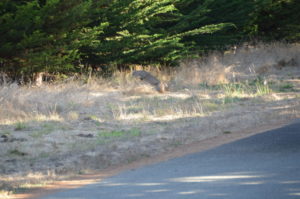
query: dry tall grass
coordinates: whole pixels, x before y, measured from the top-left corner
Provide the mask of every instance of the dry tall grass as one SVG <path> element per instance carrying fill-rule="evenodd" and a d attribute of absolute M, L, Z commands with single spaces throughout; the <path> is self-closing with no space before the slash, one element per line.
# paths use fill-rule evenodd
<path fill-rule="evenodd" d="M 232 82 L 237 81 L 242 81 L 260 76 L 267 76 L 276 74 L 280 74 L 282 69 L 286 67 L 299 67 L 300 61 L 300 44 L 292 44 L 278 43 L 264 44 L 263 43 L 253 46 L 246 44 L 237 48 L 235 51 L 228 51 L 223 54 L 217 53 L 213 53 L 209 56 L 202 59 L 185 60 L 181 64 L 180 70 L 176 76 L 176 81 L 186 84 L 198 84 L 202 82 L 205 82 L 209 84 L 215 84 Z"/>
<path fill-rule="evenodd" d="M 299 68 L 300 58 L 300 45 L 296 44 L 292 45 L 278 43 L 274 44 L 260 44 L 257 46 L 241 46 L 234 52 L 225 53 L 223 55 L 215 53 L 203 59 L 195 59 L 182 61 L 181 66 L 173 70 L 164 71 L 154 67 L 145 69 L 169 84 L 169 88 L 174 94 L 168 93 L 164 96 L 155 92 L 150 86 L 133 78 L 129 72 L 116 72 L 109 81 L 105 80 L 93 79 L 86 84 L 74 81 L 61 84 L 46 84 L 40 87 L 20 86 L 16 84 L 4 85 L 0 86 L 0 123 L 5 124 L 35 120 L 55 120 L 66 121 L 70 119 L 78 119 L 84 115 L 96 115 L 104 120 L 136 118 L 150 116 L 174 115 L 203 114 L 203 105 L 200 94 L 192 90 L 199 90 L 199 85 L 204 83 L 210 85 L 215 85 L 252 79 L 261 76 L 267 77 L 275 74 L 279 75 L 284 73 L 284 68 L 289 66 L 295 69 Z M 184 90 L 183 94 L 175 93 L 186 87 L 190 90 Z"/>
<path fill-rule="evenodd" d="M 150 155 L 179 144 L 218 135 L 223 133 L 250 127 L 275 120 L 299 117 L 300 107 L 299 95 L 300 85 L 300 45 L 276 44 L 260 45 L 256 46 L 242 46 L 234 52 L 214 53 L 202 59 L 184 60 L 178 68 L 161 69 L 156 67 L 149 67 L 143 68 L 170 86 L 168 91 L 162 94 L 157 92 L 150 86 L 132 77 L 130 72 L 116 72 L 110 80 L 105 79 L 93 78 L 86 82 L 78 81 L 71 81 L 60 83 L 45 84 L 38 87 L 28 85 L 22 86 L 4 83 L 0 88 L 0 191 L 2 181 L 13 183 L 30 179 L 27 175 L 31 171 L 46 171 L 61 173 L 68 171 L 79 171 L 83 168 L 103 168 L 113 164 L 127 162 L 144 154 Z M 41 176 L 54 176 L 46 173 Z M 17 177 L 20 170 L 21 176 Z"/>

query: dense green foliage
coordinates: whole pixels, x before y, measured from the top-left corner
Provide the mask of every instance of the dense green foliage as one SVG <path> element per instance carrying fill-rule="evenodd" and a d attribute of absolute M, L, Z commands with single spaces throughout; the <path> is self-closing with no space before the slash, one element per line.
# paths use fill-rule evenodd
<path fill-rule="evenodd" d="M 80 72 L 87 68 L 100 68 L 103 72 L 114 68 L 113 66 L 127 67 L 132 64 L 151 64 L 174 65 L 183 57 L 198 56 L 209 49 L 223 49 L 228 46 L 240 43 L 248 39 L 279 40 L 298 41 L 300 37 L 300 4 L 295 0 L 238 0 L 234 1 L 228 0 L 96 0 L 22 0 L 18 1 L 8 0 L 1 0 L 0 5 L 0 70 L 12 77 L 29 76 L 37 72 L 65 73 Z"/>
<path fill-rule="evenodd" d="M 266 40 L 284 40 L 292 42 L 299 41 L 300 39 L 300 4 L 299 0 L 265 0 L 258 4 L 257 5 L 255 11 L 254 11 L 248 27 L 245 27 L 252 31 L 251 33 L 256 37 L 260 37 Z"/>

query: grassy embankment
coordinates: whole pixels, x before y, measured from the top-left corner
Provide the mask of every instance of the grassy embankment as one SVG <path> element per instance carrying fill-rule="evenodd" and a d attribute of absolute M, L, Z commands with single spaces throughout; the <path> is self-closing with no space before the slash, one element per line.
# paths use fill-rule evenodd
<path fill-rule="evenodd" d="M 130 72 L 116 73 L 110 80 L 92 79 L 87 84 L 79 81 L 73 81 L 62 83 L 46 84 L 40 87 L 20 86 L 14 84 L 0 86 L 0 175 L 2 180 L 0 186 L 4 194 L 13 190 L 17 193 L 35 185 L 42 186 L 45 181 L 80 173 L 106 168 L 110 166 L 131 162 L 137 159 L 156 155 L 168 151 L 177 146 L 223 134 L 227 134 L 256 125 L 271 124 L 280 120 L 287 120 L 299 117 L 300 107 L 300 45 L 271 44 L 250 48 L 239 48 L 235 53 L 229 52 L 222 56 L 213 54 L 202 60 L 189 60 L 183 61 L 180 67 L 171 71 L 163 71 L 151 70 L 159 79 L 168 83 L 169 91 L 163 94 L 157 93 L 154 89 L 131 77 Z"/>

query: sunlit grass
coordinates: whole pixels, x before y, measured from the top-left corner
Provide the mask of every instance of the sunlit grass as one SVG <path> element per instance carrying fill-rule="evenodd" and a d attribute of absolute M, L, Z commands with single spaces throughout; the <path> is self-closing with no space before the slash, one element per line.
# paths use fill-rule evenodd
<path fill-rule="evenodd" d="M 251 82 L 247 82 L 233 83 L 223 85 L 223 87 L 222 89 L 227 97 L 229 96 L 232 97 L 253 97 L 265 95 L 272 93 L 272 90 L 271 90 L 267 81 L 263 81 L 260 79 L 255 79 L 255 80 Z"/>
<path fill-rule="evenodd" d="M 141 98 L 134 101 L 130 101 L 129 103 L 115 105 L 110 107 L 112 111 L 114 119 L 119 120 L 160 120 L 158 119 L 166 120 L 170 120 L 174 119 L 187 117 L 204 115 L 203 105 L 199 98 L 195 96 L 191 96 L 187 98 L 177 98 L 167 97 L 169 98 L 161 97 L 163 98 L 155 97 L 151 98 L 145 97 L 147 98 Z"/>
<path fill-rule="evenodd" d="M 297 82 L 280 79 L 270 79 L 266 76 L 252 73 L 248 74 L 250 68 L 242 69 L 241 66 L 249 67 L 249 64 L 243 63 L 245 56 L 234 55 L 229 62 L 221 57 L 209 58 L 205 61 L 197 61 L 187 62 L 186 66 L 166 75 L 161 71 L 150 71 L 161 80 L 165 79 L 169 84 L 169 91 L 162 94 L 157 92 L 150 86 L 132 78 L 129 71 L 116 73 L 112 79 L 93 78 L 86 82 L 75 81 L 64 83 L 47 84 L 38 88 L 36 87 L 13 85 L 0 86 L 0 136 L 14 138 L 24 137 L 26 141 L 3 143 L 17 145 L 6 150 L 3 154 L 18 159 L 29 159 L 39 160 L 39 158 L 49 159 L 58 154 L 74 154 L 74 151 L 85 152 L 99 148 L 120 144 L 145 139 L 150 135 L 154 137 L 163 133 L 174 133 L 179 130 L 184 139 L 186 127 L 205 128 L 202 133 L 216 131 L 214 135 L 218 133 L 225 135 L 235 132 L 230 128 L 222 128 L 231 118 L 227 119 L 227 115 L 240 116 L 245 108 L 251 116 L 245 122 L 252 124 L 251 117 L 253 113 L 251 108 L 257 104 L 270 104 L 267 111 L 289 108 L 290 104 L 286 105 L 285 100 L 289 94 L 290 99 L 299 99 L 300 95 L 296 93 L 287 93 L 297 91 Z M 244 72 L 245 79 L 234 78 L 230 79 L 232 71 L 224 69 L 228 66 L 231 68 L 238 67 L 239 72 Z M 200 177 L 193 179 L 182 179 L 194 181 L 209 181 L 218 179 L 206 177 Z M 255 60 L 250 56 L 249 60 L 253 61 L 254 68 L 264 64 L 264 60 Z M 179 141 L 174 138 L 172 148 L 185 143 L 183 139 Z M 273 101 L 284 104 L 274 106 Z M 292 114 L 298 114 L 296 107 Z M 216 118 L 221 118 L 221 121 L 212 121 Z M 215 176 L 223 181 L 225 177 Z M 213 124 L 208 126 L 202 125 L 206 123 Z M 78 135 L 92 135 L 86 137 Z M 15 177 L 12 181 L 18 181 Z M 39 152 L 35 152 L 38 147 Z"/>
<path fill-rule="evenodd" d="M 25 123 L 36 122 L 53 121 L 64 121 L 64 120 L 59 114 L 43 115 L 39 114 L 37 115 L 33 114 L 33 115 L 28 114 L 28 117 L 23 118 L 17 118 L 13 119 L 13 118 L 4 119 L 0 120 L 0 124 L 5 125 L 16 125 L 16 128 L 23 128 L 21 127 L 27 124 Z"/>

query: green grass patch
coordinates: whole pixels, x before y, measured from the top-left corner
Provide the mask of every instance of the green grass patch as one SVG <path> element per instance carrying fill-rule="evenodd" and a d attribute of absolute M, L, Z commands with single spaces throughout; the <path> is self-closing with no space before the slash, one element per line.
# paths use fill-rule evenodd
<path fill-rule="evenodd" d="M 141 131 L 139 129 L 135 128 L 132 129 L 128 131 L 128 132 L 130 136 L 135 137 L 140 136 L 141 135 Z"/>
<path fill-rule="evenodd" d="M 49 153 L 45 152 L 41 152 L 39 155 L 40 158 L 47 158 L 51 155 Z"/>
<path fill-rule="evenodd" d="M 229 131 L 224 131 L 223 134 L 231 134 L 233 132 Z"/>
<path fill-rule="evenodd" d="M 237 96 L 244 95 L 244 94 L 249 92 L 250 91 L 246 84 L 238 83 L 230 83 L 228 84 L 224 84 L 222 89 L 223 89 L 224 92 L 226 96 Z"/>
<path fill-rule="evenodd" d="M 114 138 L 127 137 L 131 137 L 140 136 L 141 134 L 140 130 L 133 128 L 135 129 L 126 130 L 128 131 L 122 130 L 117 130 L 100 132 L 98 133 L 98 137 L 107 138 Z"/>
<path fill-rule="evenodd" d="M 17 149 L 13 149 L 13 150 L 8 151 L 9 155 L 20 156 L 24 156 L 28 154 Z"/>
<path fill-rule="evenodd" d="M 34 138 L 39 138 L 44 136 L 50 134 L 56 129 L 55 124 L 51 123 L 46 123 L 42 125 L 40 130 L 36 131 L 31 133 L 30 136 L 32 136 Z"/>
<path fill-rule="evenodd" d="M 139 129 L 135 128 L 128 130 L 120 130 L 106 131 L 102 131 L 98 132 L 97 137 L 97 142 L 102 144 L 105 143 L 115 140 L 120 139 L 133 137 L 137 137 L 141 135 L 141 131 Z"/>
<path fill-rule="evenodd" d="M 101 132 L 97 135 L 100 137 L 106 138 L 117 137 L 123 137 L 121 136 L 125 135 L 126 132 L 124 131 L 111 131 L 109 132 Z"/>
<path fill-rule="evenodd" d="M 222 85 L 222 90 L 223 90 L 226 97 L 237 97 L 241 98 L 242 96 L 249 95 L 260 96 L 264 95 L 269 94 L 272 92 L 272 88 L 271 90 L 270 85 L 265 79 L 259 77 L 253 81 L 247 82 L 231 83 Z"/>
<path fill-rule="evenodd" d="M 222 84 L 216 85 L 208 85 L 205 81 L 204 83 L 200 83 L 199 85 L 200 89 L 213 90 L 221 90 L 223 86 Z"/>
<path fill-rule="evenodd" d="M 291 92 L 295 91 L 294 86 L 292 83 L 286 83 L 279 85 L 278 91 L 281 92 Z"/>
<path fill-rule="evenodd" d="M 256 85 L 256 92 L 255 94 L 259 96 L 266 95 L 266 94 L 270 94 L 272 91 L 270 88 L 268 83 L 262 82 L 257 82 Z"/>
<path fill-rule="evenodd" d="M 25 123 L 21 122 L 17 122 L 15 127 L 15 131 L 21 131 L 26 129 L 27 127 Z"/>

